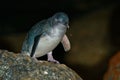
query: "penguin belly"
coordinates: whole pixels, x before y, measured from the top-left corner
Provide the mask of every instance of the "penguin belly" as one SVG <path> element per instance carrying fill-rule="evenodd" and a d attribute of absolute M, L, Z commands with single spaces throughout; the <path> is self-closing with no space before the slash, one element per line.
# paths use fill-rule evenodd
<path fill-rule="evenodd" d="M 60 43 L 61 39 L 62 38 L 55 36 L 57 37 L 52 37 L 47 35 L 47 36 L 40 38 L 40 39 L 37 46 L 36 50 L 35 51 L 35 55 L 34 53 L 35 57 L 40 57 L 50 52 L 51 51 Z"/>

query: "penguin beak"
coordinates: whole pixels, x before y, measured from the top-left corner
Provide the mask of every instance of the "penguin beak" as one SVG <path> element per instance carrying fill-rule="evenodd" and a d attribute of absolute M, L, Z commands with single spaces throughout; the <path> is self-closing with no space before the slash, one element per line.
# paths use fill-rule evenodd
<path fill-rule="evenodd" d="M 69 30 L 69 25 L 67 23 L 67 27 Z"/>

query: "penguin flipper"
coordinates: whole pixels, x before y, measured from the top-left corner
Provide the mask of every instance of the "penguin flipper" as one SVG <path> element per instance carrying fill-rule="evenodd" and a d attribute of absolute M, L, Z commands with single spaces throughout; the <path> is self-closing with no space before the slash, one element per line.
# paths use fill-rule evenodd
<path fill-rule="evenodd" d="M 65 35 L 64 35 L 61 42 L 63 46 L 65 51 L 69 51 L 71 48 L 70 42 L 67 36 Z"/>
<path fill-rule="evenodd" d="M 37 35 L 34 40 L 34 42 L 30 56 L 33 57 L 35 53 L 35 51 L 38 45 L 41 35 Z"/>

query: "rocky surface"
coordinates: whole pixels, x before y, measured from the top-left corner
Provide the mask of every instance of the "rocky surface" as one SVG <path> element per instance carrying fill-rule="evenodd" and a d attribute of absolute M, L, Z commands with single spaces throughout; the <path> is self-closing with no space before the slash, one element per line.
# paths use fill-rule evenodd
<path fill-rule="evenodd" d="M 71 69 L 66 66 L 67 65 L 61 64 L 56 64 L 51 62 L 43 61 L 37 62 L 33 59 L 26 55 L 18 54 L 12 53 L 14 52 L 9 52 L 5 50 L 0 50 L 0 80 L 82 80 L 82 78 L 78 75 Z"/>
<path fill-rule="evenodd" d="M 120 80 L 120 52 L 119 52 L 111 58 L 109 62 L 108 69 L 104 76 L 104 79 L 102 80 Z"/>

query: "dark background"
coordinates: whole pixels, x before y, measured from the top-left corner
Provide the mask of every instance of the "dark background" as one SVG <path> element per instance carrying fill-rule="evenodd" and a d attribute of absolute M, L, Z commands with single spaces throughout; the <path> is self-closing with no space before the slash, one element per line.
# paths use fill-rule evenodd
<path fill-rule="evenodd" d="M 27 1 L 29 0 L 21 1 L 11 1 L 7 0 L 7 1 L 4 0 L 0 2 L 0 22 L 2 29 L 0 29 L 1 33 L 5 34 L 5 32 L 11 33 L 12 32 L 19 32 L 17 33 L 28 30 L 36 21 L 42 20 L 42 19 L 50 17 L 52 15 L 57 12 L 66 12 L 69 16 L 71 20 L 69 21 L 72 21 L 72 18 L 76 18 L 77 16 L 81 16 L 87 14 L 88 14 L 93 11 L 98 10 L 102 8 L 104 8 L 113 4 L 115 5 L 119 5 L 119 0 L 96 0 L 98 1 L 90 0 L 58 0 L 53 0 L 51 1 L 47 0 L 43 0 Z M 6 29 L 7 26 L 7 31 Z"/>
<path fill-rule="evenodd" d="M 110 44 L 106 44 L 111 48 L 107 51 L 109 52 L 112 48 L 112 51 L 109 53 L 104 55 L 108 57 L 106 57 L 98 63 L 91 66 L 81 63 L 77 62 L 72 64 L 72 60 L 76 58 L 74 57 L 73 57 L 70 59 L 63 59 L 67 56 L 66 55 L 63 48 L 61 44 L 54 50 L 54 55 L 60 62 L 65 64 L 72 68 L 74 70 L 85 80 L 102 80 L 103 78 L 103 76 L 107 69 L 108 62 L 112 55 L 114 55 L 120 48 L 120 1 L 118 0 L 71 0 L 44 0 L 34 1 L 36 0 L 31 1 L 27 0 L 21 1 L 13 1 L 9 0 L 7 1 L 3 0 L 5 1 L 0 1 L 0 48 L 2 49 L 6 49 L 10 51 L 16 52 L 20 52 L 21 46 L 25 36 L 28 31 L 35 23 L 39 21 L 50 17 L 57 12 L 64 12 L 69 15 L 70 21 L 70 30 L 68 30 L 68 33 L 67 33 L 73 46 L 73 51 L 72 49 L 69 53 L 68 51 L 68 56 L 73 53 L 74 55 L 74 50 L 75 48 L 77 53 L 82 54 L 81 52 L 77 51 L 77 50 L 81 48 L 80 46 L 79 48 L 79 43 L 81 40 L 80 36 L 78 33 L 83 29 L 81 25 L 78 27 L 74 26 L 75 23 L 82 23 L 83 20 L 87 22 L 84 23 L 87 24 L 94 24 L 94 22 L 92 23 L 89 22 L 91 21 L 93 16 L 99 13 L 99 15 L 97 16 L 101 17 L 100 19 L 102 18 L 101 23 L 103 19 L 104 21 L 104 15 L 100 14 L 103 12 L 106 12 L 107 14 L 107 10 L 111 10 L 110 13 L 110 15 L 107 20 L 108 20 L 109 23 L 107 29 L 107 39 L 109 43 Z M 87 16 L 89 16 L 90 14 L 91 18 L 86 20 L 86 15 Z M 76 45 L 78 40 L 78 47 L 74 47 L 74 45 L 75 43 Z M 86 31 L 88 29 L 86 25 L 85 28 Z M 100 18 L 96 17 L 96 20 L 99 20 L 99 19 Z M 86 58 L 88 56 L 87 52 L 86 54 Z M 86 50 L 89 48 L 83 48 Z M 93 58 L 97 57 L 95 56 L 91 57 Z M 82 39 L 83 39 L 84 42 L 84 36 Z M 88 34 L 91 32 L 87 32 Z M 92 17 L 91 15 L 92 14 L 93 14 Z M 95 30 L 93 29 L 92 29 L 93 31 Z M 76 39 L 78 39 L 77 42 Z M 55 53 L 57 53 L 59 54 L 55 54 Z M 96 37 L 97 35 L 94 36 Z M 97 40 L 95 37 L 96 40 L 97 42 Z M 90 53 L 89 56 L 91 55 Z"/>

